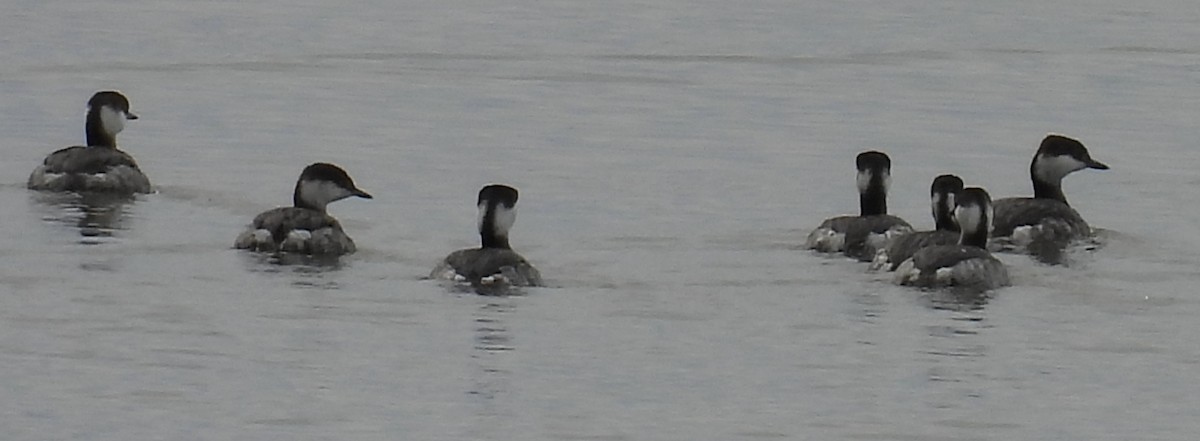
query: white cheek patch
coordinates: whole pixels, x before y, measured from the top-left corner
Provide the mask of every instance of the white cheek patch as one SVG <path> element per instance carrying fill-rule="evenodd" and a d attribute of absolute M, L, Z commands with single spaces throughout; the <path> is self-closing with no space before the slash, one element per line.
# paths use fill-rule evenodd
<path fill-rule="evenodd" d="M 983 221 L 983 213 L 979 206 L 971 205 L 969 206 L 960 206 L 954 210 L 955 216 L 961 229 L 965 231 L 979 231 L 980 225 Z"/>
<path fill-rule="evenodd" d="M 123 130 L 126 117 L 125 113 L 108 106 L 101 106 L 99 113 L 102 126 L 105 132 L 111 135 L 115 135 Z"/>
<path fill-rule="evenodd" d="M 307 180 L 301 182 L 300 186 L 301 198 L 312 205 L 323 207 L 329 203 L 346 198 L 353 195 L 350 190 L 343 188 L 332 182 L 328 181 L 321 181 Z"/>
<path fill-rule="evenodd" d="M 492 233 L 497 236 L 507 236 L 509 231 L 515 222 L 516 216 L 516 206 L 510 209 L 506 208 L 501 204 L 496 204 L 493 216 Z M 477 222 L 477 229 L 482 232 L 485 227 L 484 222 L 487 215 L 488 205 L 486 201 L 478 205 Z"/>
<path fill-rule="evenodd" d="M 1059 181 L 1068 174 L 1086 168 L 1086 164 L 1068 155 L 1048 156 L 1038 156 L 1037 165 L 1035 169 L 1035 173 L 1041 180 L 1045 181 L 1054 182 Z"/>
<path fill-rule="evenodd" d="M 494 229 L 494 233 L 498 236 L 507 236 L 509 231 L 515 222 L 516 218 L 516 207 L 506 208 L 502 205 L 497 205 L 494 217 L 495 223 L 493 227 Z"/>
<path fill-rule="evenodd" d="M 956 198 L 953 193 L 945 194 L 945 199 L 939 204 L 934 207 L 934 217 L 936 222 L 939 219 L 938 214 L 938 208 L 944 207 L 947 214 L 950 218 L 949 220 L 953 223 L 957 225 L 959 221 L 957 220 L 956 211 L 957 211 Z"/>

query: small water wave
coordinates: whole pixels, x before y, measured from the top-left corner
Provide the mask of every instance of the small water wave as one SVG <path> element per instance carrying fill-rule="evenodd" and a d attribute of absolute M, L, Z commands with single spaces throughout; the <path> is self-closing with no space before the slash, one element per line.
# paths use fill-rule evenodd
<path fill-rule="evenodd" d="M 315 64 L 303 59 L 282 60 L 244 60 L 228 61 L 149 63 L 141 62 L 106 62 L 39 65 L 24 67 L 20 71 L 27 74 L 73 74 L 77 73 L 100 74 L 108 74 L 130 72 L 172 73 L 215 71 L 234 71 L 274 73 L 311 69 L 330 68 L 334 66 Z"/>
<path fill-rule="evenodd" d="M 1134 46 L 1114 46 L 1102 48 L 1101 52 L 1122 53 L 1136 53 L 1159 54 L 1182 55 L 1200 55 L 1200 48 L 1180 48 L 1144 46 Z"/>
<path fill-rule="evenodd" d="M 156 187 L 157 194 L 167 199 L 182 202 L 199 207 L 208 208 L 219 208 L 236 214 L 257 214 L 265 209 L 263 205 L 240 197 L 235 193 L 202 188 L 176 185 L 160 185 Z"/>
<path fill-rule="evenodd" d="M 304 54 L 274 58 L 255 59 L 170 62 L 157 63 L 149 62 L 121 61 L 45 64 L 20 67 L 18 71 L 25 74 L 54 74 L 139 72 L 162 73 L 221 71 L 270 73 L 293 72 L 303 70 L 344 69 L 346 62 L 420 62 L 431 63 L 454 62 L 551 63 L 556 61 L 589 60 L 600 62 L 698 63 L 707 64 L 743 64 L 783 66 L 885 65 L 953 59 L 958 55 L 955 51 L 929 50 L 904 50 L 902 51 L 870 52 L 830 55 L 705 54 L 664 54 L 642 53 L 590 54 L 518 54 L 382 51 Z M 576 74 L 546 75 L 515 78 L 535 80 L 556 81 L 680 83 L 678 78 L 666 77 L 596 74 L 592 72 L 580 72 Z M 989 51 L 1013 53 L 1037 53 L 1037 50 L 1015 49 L 989 49 Z M 1110 50 L 1131 52 L 1154 50 L 1154 48 L 1110 48 Z M 1169 49 L 1163 49 L 1175 53 L 1190 53 Z"/>
<path fill-rule="evenodd" d="M 106 242 L 121 231 L 127 229 L 126 220 L 130 207 L 138 198 L 130 196 L 101 193 L 84 193 L 30 192 L 30 199 L 43 220 L 49 222 L 78 229 L 81 238 L 80 242 L 86 244 L 97 244 Z"/>
<path fill-rule="evenodd" d="M 697 63 L 712 64 L 716 63 L 772 65 L 776 66 L 797 65 L 851 65 L 874 64 L 892 64 L 904 62 L 943 60 L 955 58 L 955 52 L 935 50 L 904 50 L 899 51 L 850 53 L 843 55 L 814 55 L 810 56 L 798 55 L 716 54 L 617 54 L 597 55 L 589 58 L 604 60 L 639 61 L 670 63 Z"/>

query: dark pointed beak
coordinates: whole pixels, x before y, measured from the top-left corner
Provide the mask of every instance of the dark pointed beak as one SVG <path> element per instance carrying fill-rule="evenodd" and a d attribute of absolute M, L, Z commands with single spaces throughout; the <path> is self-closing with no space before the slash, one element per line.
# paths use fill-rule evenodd
<path fill-rule="evenodd" d="M 126 114 L 127 119 L 130 120 L 136 120 L 140 118 L 135 114 L 127 111 Z"/>
<path fill-rule="evenodd" d="M 369 199 L 373 199 L 373 196 L 364 191 L 360 189 L 354 189 L 353 194 L 353 196 L 356 196 L 362 198 Z"/>
<path fill-rule="evenodd" d="M 1088 168 L 1103 170 L 1107 170 L 1110 167 L 1105 164 L 1095 160 L 1089 158 L 1086 164 Z"/>

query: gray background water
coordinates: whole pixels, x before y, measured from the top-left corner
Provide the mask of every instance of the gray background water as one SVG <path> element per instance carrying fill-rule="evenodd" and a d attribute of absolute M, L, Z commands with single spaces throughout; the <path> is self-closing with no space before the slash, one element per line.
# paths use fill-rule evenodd
<path fill-rule="evenodd" d="M 9 1 L 0 17 L 0 117 L 6 159 L 0 164 L 0 373 L 0 426 L 10 440 L 259 439 L 729 440 L 734 439 L 1195 439 L 1200 411 L 1196 204 L 1200 103 L 1200 5 L 1192 1 L 833 2 L 749 1 L 453 1 L 79 2 Z M 858 264 L 798 250 L 806 232 L 827 216 L 854 211 L 853 154 L 870 147 L 894 157 L 893 212 L 928 227 L 927 187 L 934 174 L 953 171 L 998 196 L 1029 194 L 1028 162 L 1041 136 L 1052 130 L 1078 137 L 1113 170 L 1080 172 L 1066 180 L 1068 198 L 1107 238 L 1109 245 L 1068 268 L 1039 266 L 1020 256 L 1004 256 L 1015 282 L 980 309 L 942 303 L 934 295 L 893 287 Z M 83 105 L 92 91 L 123 89 L 140 115 L 119 138 L 161 190 L 97 219 L 66 203 L 24 190 L 24 179 L 47 152 L 81 141 Z M 338 162 L 377 199 L 341 201 L 331 207 L 362 249 L 338 267 L 281 266 L 229 249 L 233 239 L 256 212 L 287 203 L 298 171 L 313 160 Z M 523 191 L 512 241 L 555 285 L 507 299 L 463 294 L 422 278 L 449 250 L 474 245 L 474 193 L 488 182 L 508 182 Z M 109 225 L 112 236 L 81 236 L 80 221 Z"/>

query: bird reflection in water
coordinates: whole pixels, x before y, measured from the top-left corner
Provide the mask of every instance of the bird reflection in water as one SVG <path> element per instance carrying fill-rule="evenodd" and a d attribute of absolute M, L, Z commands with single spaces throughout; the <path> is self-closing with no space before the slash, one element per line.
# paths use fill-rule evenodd
<path fill-rule="evenodd" d="M 956 311 L 981 311 L 991 298 L 993 293 L 989 291 L 967 288 L 957 289 L 953 287 L 940 289 L 933 289 L 926 291 L 922 297 L 927 302 L 927 306 L 934 309 Z"/>
<path fill-rule="evenodd" d="M 340 272 L 346 265 L 336 256 L 315 256 L 282 252 L 269 253 L 248 252 L 239 254 L 248 272 L 279 276 L 284 278 L 294 287 L 305 289 L 334 290 L 341 289 L 343 284 L 339 283 Z"/>
<path fill-rule="evenodd" d="M 489 431 L 494 421 L 506 419 L 511 416 L 511 408 L 504 398 L 511 389 L 512 375 L 512 354 L 515 348 L 512 336 L 505 321 L 515 311 L 515 302 L 519 299 L 512 297 L 477 297 L 477 311 L 473 314 L 474 338 L 474 348 L 470 356 L 473 366 L 473 379 L 467 394 L 480 398 L 477 414 L 481 426 L 473 429 L 485 433 Z"/>
<path fill-rule="evenodd" d="M 134 196 L 125 194 L 105 193 L 58 193 L 36 192 L 31 195 L 37 204 L 43 208 L 43 220 L 78 228 L 81 238 L 80 242 L 86 244 L 96 244 L 104 242 L 105 238 L 112 237 L 116 231 L 125 229 L 124 223 L 126 211 L 135 200 Z"/>
<path fill-rule="evenodd" d="M 986 386 L 995 380 L 987 367 L 995 362 L 990 358 L 991 348 L 987 339 L 981 336 L 992 326 L 979 310 L 938 313 L 939 321 L 925 326 L 927 335 L 922 346 L 923 357 L 918 358 L 918 365 L 924 368 L 926 383 L 922 388 L 920 400 L 940 409 L 953 409 L 963 405 L 964 400 L 982 397 L 989 393 Z"/>
<path fill-rule="evenodd" d="M 296 274 L 309 274 L 317 276 L 330 271 L 341 270 L 346 265 L 336 256 L 320 255 L 316 256 L 284 252 L 268 253 L 242 253 L 248 261 L 253 262 L 252 270 L 266 272 L 288 272 Z"/>
<path fill-rule="evenodd" d="M 514 306 L 508 298 L 501 301 L 494 299 L 486 299 L 482 303 L 479 310 L 475 316 L 476 332 L 476 349 L 485 352 L 500 352 L 513 350 L 507 328 L 502 318 L 514 310 Z"/>

